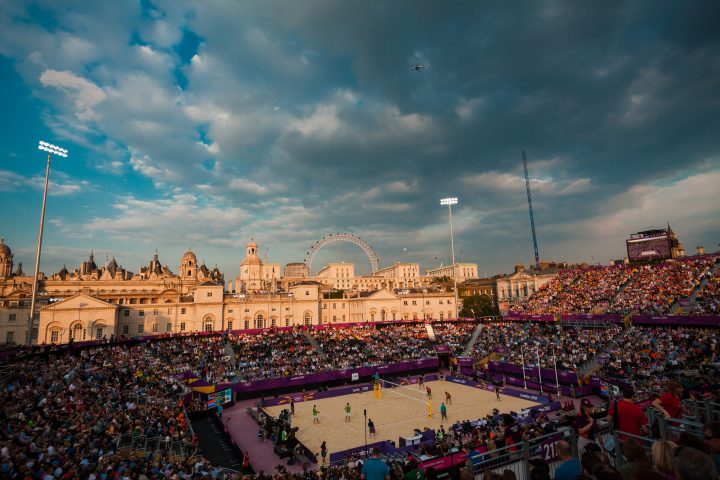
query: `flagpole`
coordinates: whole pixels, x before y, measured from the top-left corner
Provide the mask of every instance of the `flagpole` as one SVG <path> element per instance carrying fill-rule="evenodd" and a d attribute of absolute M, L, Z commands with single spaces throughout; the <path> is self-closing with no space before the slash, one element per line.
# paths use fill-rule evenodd
<path fill-rule="evenodd" d="M 523 376 L 524 388 L 527 389 L 526 377 L 525 372 L 525 368 L 524 351 L 522 343 L 521 346 L 521 352 L 522 370 Z"/>
<path fill-rule="evenodd" d="M 542 381 L 541 372 L 540 357 L 539 352 L 539 348 L 540 347 L 536 346 L 536 351 L 538 366 L 539 382 L 541 395 L 543 392 Z"/>

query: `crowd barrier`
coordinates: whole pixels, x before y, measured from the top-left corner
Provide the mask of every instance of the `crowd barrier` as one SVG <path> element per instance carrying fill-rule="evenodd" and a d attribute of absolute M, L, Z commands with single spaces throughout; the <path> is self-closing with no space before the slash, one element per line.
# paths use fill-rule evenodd
<path fill-rule="evenodd" d="M 439 367 L 439 361 L 436 357 L 418 360 L 399 362 L 394 364 L 346 369 L 336 371 L 313 374 L 291 376 L 218 385 L 217 389 L 231 388 L 238 393 L 247 393 L 288 388 L 303 387 L 316 384 L 320 384 L 342 380 L 352 382 L 378 374 L 385 376 Z"/>

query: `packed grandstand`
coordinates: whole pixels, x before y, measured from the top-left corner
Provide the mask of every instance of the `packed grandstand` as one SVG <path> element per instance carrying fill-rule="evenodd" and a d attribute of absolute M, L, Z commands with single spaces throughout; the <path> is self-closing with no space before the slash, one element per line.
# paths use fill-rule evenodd
<path fill-rule="evenodd" d="M 244 442 L 282 443 L 282 425 L 291 426 L 261 410 L 233 411 L 232 415 L 253 415 L 260 431 L 229 439 L 243 461 L 235 468 L 211 464 L 191 420 L 199 414 L 219 417 L 233 402 L 208 403 L 211 394 L 231 387 L 235 401 L 273 397 L 289 391 L 314 391 L 367 381 L 388 365 L 417 365 L 395 373 L 392 378 L 440 371 L 461 383 L 535 392 L 545 407 L 531 413 L 505 412 L 466 420 L 433 432 L 432 439 L 402 456 L 385 454 L 390 478 L 398 480 L 421 470 L 429 478 L 441 475 L 492 478 L 548 478 L 573 455 L 581 459 L 589 477 L 603 468 L 610 472 L 602 478 L 671 478 L 684 467 L 682 455 L 700 453 L 688 461 L 701 466 L 706 457 L 717 466 L 720 410 L 715 402 L 720 378 L 719 319 L 695 323 L 682 320 L 633 322 L 633 315 L 718 315 L 720 282 L 718 256 L 704 256 L 658 265 L 589 268 L 564 271 L 505 318 L 465 319 L 441 322 L 406 321 L 205 333 L 18 348 L 2 352 L 2 422 L 0 478 L 70 479 L 151 478 L 316 478 L 312 470 L 319 468 L 321 478 L 360 479 L 366 449 L 326 465 L 315 451 L 275 459 L 276 469 L 262 471 L 249 459 Z M 628 401 L 645 410 L 637 430 L 631 430 L 607 412 Z M 305 472 L 292 469 L 293 458 L 318 462 Z M 677 445 L 692 447 L 670 459 L 660 451 Z M 551 437 L 560 454 L 538 455 Z M 320 376 L 340 372 L 360 372 L 357 378 Z M 594 320 L 585 323 L 561 314 L 582 314 Z M 656 471 L 661 477 L 638 476 Z M 506 477 L 491 477 L 507 469 Z M 450 466 L 438 462 L 451 457 Z M 627 398 L 618 402 L 619 391 Z"/>

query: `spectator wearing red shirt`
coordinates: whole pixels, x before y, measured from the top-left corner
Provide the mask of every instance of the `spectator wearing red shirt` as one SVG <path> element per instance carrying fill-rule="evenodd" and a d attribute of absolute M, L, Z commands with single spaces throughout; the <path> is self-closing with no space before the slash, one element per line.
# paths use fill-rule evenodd
<path fill-rule="evenodd" d="M 682 385 L 677 380 L 670 380 L 665 391 L 662 396 L 653 401 L 653 406 L 659 410 L 667 418 L 682 419 L 682 414 L 681 399 L 683 391 Z"/>
<path fill-rule="evenodd" d="M 631 389 L 625 389 L 623 392 L 623 399 L 612 404 L 608 414 L 609 421 L 613 422 L 614 428 L 622 432 L 638 436 L 646 434 L 648 430 L 648 421 L 642 408 L 636 405 L 632 400 L 635 392 Z M 620 435 L 620 440 L 624 440 L 629 437 L 625 435 Z M 614 421 L 617 415 L 617 422 Z"/>

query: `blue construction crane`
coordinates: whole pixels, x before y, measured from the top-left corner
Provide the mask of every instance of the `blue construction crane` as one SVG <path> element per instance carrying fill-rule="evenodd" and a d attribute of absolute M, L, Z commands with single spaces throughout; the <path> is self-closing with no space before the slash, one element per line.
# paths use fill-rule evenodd
<path fill-rule="evenodd" d="M 531 195 L 529 178 L 527 164 L 526 155 L 524 150 L 522 150 L 522 156 L 526 187 L 529 210 L 532 235 L 535 259 L 535 265 L 537 270 L 540 270 L 540 265 L 538 249 L 535 226 Z"/>

